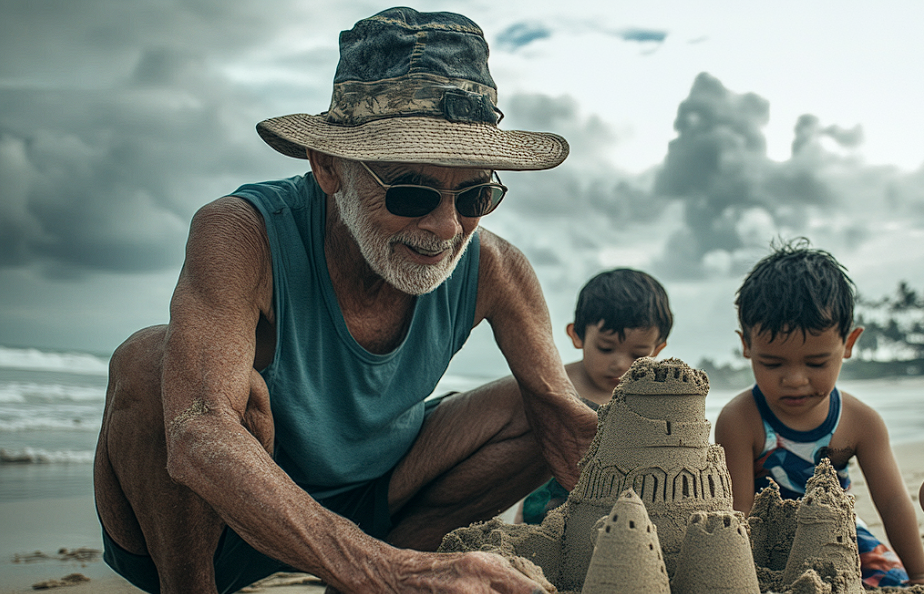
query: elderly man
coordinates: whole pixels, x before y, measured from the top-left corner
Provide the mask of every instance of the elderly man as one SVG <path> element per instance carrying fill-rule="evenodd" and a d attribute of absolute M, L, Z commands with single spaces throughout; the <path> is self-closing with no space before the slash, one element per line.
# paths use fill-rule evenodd
<path fill-rule="evenodd" d="M 495 554 L 433 554 L 447 531 L 499 513 L 553 475 L 567 488 L 576 484 L 579 459 L 593 437 L 597 417 L 575 397 L 552 340 L 547 309 L 534 273 L 520 251 L 478 225 L 507 193 L 495 171 L 551 168 L 565 159 L 568 144 L 553 134 L 499 130 L 495 87 L 487 67 L 487 46 L 478 26 L 461 15 L 398 8 L 367 18 L 341 35 L 341 54 L 330 110 L 319 116 L 296 114 L 259 123 L 260 136 L 277 151 L 310 161 L 311 175 L 246 186 L 202 208 L 192 221 L 185 263 L 172 301 L 169 325 L 139 331 L 115 351 L 95 469 L 96 497 L 109 565 L 148 592 L 233 592 L 281 568 L 311 572 L 341 592 L 534 592 L 539 586 Z M 480 321 L 487 319 L 515 378 L 464 393 L 427 400 L 453 355 Z"/>

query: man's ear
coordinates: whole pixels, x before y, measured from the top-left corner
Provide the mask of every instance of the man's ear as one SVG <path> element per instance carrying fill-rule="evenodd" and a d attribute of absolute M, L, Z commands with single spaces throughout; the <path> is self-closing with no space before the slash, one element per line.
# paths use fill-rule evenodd
<path fill-rule="evenodd" d="M 736 330 L 736 333 L 739 337 L 741 341 L 742 345 L 742 352 L 744 357 L 750 359 L 750 351 L 748 343 L 744 335 L 741 330 Z"/>
<path fill-rule="evenodd" d="M 655 347 L 650 356 L 655 357 L 667 346 L 667 342 L 665 341 Z"/>
<path fill-rule="evenodd" d="M 566 331 L 569 336 L 570 337 L 575 348 L 579 349 L 583 349 L 583 340 L 576 334 L 574 323 L 569 323 L 566 327 Z"/>
<path fill-rule="evenodd" d="M 339 168 L 336 167 L 335 161 L 335 157 L 310 149 L 306 149 L 312 172 L 318 184 L 326 195 L 332 195 L 340 189 L 341 184 L 339 174 Z"/>
<path fill-rule="evenodd" d="M 845 343 L 845 353 L 843 358 L 846 359 L 850 358 L 852 354 L 852 349 L 857 340 L 862 333 L 864 329 L 863 327 L 857 327 L 847 336 Z"/>

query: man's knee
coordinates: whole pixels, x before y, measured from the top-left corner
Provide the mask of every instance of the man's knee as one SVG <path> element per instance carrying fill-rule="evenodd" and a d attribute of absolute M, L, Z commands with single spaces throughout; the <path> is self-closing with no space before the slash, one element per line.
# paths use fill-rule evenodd
<path fill-rule="evenodd" d="M 160 389 L 165 337 L 167 327 L 162 325 L 149 327 L 134 333 L 114 351 L 109 366 L 109 386 L 108 390 L 110 394 L 136 394 Z"/>
<path fill-rule="evenodd" d="M 117 471 L 121 466 L 120 461 L 124 458 L 132 458 L 150 447 L 152 454 L 161 450 L 158 446 L 163 440 L 163 406 L 160 391 L 164 326 L 145 328 L 131 336 L 115 350 L 109 364 L 109 377 L 99 445 L 102 453 L 115 464 Z"/>

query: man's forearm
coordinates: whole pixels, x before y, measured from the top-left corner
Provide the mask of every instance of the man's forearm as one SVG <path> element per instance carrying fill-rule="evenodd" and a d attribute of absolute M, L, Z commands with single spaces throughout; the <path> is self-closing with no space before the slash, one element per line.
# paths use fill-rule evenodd
<path fill-rule="evenodd" d="M 272 460 L 257 440 L 239 425 L 202 418 L 191 422 L 180 433 L 174 432 L 168 469 L 174 479 L 190 488 L 206 501 L 230 527 L 256 549 L 297 569 L 308 572 L 345 591 L 375 591 L 373 583 L 387 577 L 390 565 L 388 559 L 395 549 L 365 534 L 353 523 L 325 509 L 292 481 Z"/>

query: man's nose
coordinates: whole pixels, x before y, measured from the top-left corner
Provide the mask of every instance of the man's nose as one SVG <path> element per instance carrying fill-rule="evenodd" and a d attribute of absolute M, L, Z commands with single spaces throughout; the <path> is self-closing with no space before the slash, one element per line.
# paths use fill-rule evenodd
<path fill-rule="evenodd" d="M 455 205 L 455 196 L 448 194 L 442 194 L 442 200 L 437 208 L 421 218 L 417 226 L 433 233 L 442 240 L 450 240 L 464 232 Z"/>

